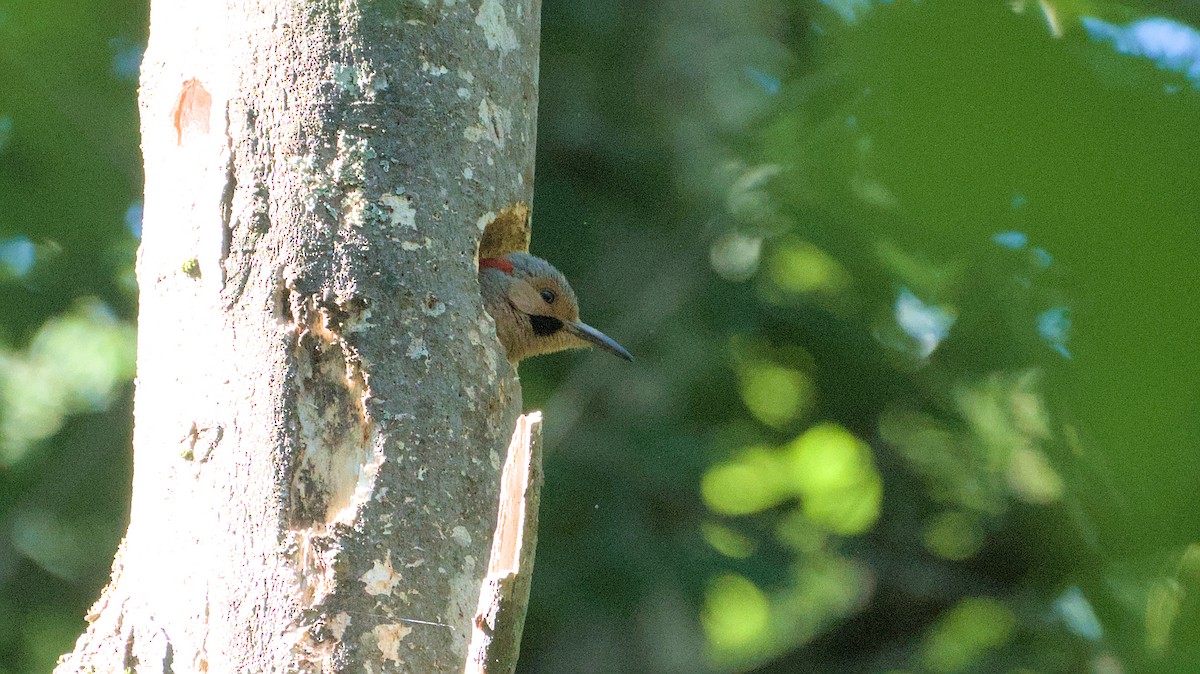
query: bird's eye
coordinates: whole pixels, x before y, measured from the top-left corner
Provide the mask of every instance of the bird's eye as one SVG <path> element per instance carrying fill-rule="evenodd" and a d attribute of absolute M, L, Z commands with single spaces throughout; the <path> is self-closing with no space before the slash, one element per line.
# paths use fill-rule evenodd
<path fill-rule="evenodd" d="M 548 304 L 553 304 L 556 299 L 556 295 L 552 290 L 548 289 L 541 289 L 540 294 L 541 298 Z"/>

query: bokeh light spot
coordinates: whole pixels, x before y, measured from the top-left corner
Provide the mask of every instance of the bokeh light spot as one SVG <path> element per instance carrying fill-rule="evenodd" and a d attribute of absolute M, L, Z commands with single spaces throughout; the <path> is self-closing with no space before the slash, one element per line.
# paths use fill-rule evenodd
<path fill-rule="evenodd" d="M 1095 41 L 1111 43 L 1115 51 L 1122 54 L 1149 59 L 1162 69 L 1183 74 L 1196 85 L 1200 85 L 1200 32 L 1188 25 L 1163 17 L 1149 17 L 1135 21 L 1125 26 L 1121 26 L 1090 17 L 1082 17 L 1081 22 L 1089 36 Z"/>
<path fill-rule="evenodd" d="M 80 306 L 68 314 L 51 319 L 39 330 L 26 352 L 8 352 L 0 350 L 0 409 L 4 410 L 0 423 L 0 466 L 13 465 L 21 459 L 33 444 L 57 432 L 66 417 L 72 414 L 106 408 L 119 385 L 132 378 L 134 363 L 134 333 L 132 327 L 118 321 L 104 305 L 94 301 Z"/>
<path fill-rule="evenodd" d="M 906 288 L 901 288 L 894 303 L 894 314 L 897 325 L 912 339 L 916 342 L 915 351 L 920 358 L 927 358 L 948 335 L 956 320 L 955 314 L 943 307 L 927 304 Z"/>
<path fill-rule="evenodd" d="M 744 281 L 753 276 L 759 265 L 762 241 L 758 238 L 750 237 L 733 232 L 723 236 L 713 243 L 710 252 L 710 263 L 717 274 L 730 281 Z"/>
<path fill-rule="evenodd" d="M 1007 643 L 1017 622 L 1013 612 L 996 600 L 976 597 L 965 599 L 948 612 L 932 629 L 926 638 L 922 651 L 922 659 L 929 670 L 936 672 L 957 672 L 967 670 L 987 651 Z"/>
<path fill-rule="evenodd" d="M 850 283 L 849 275 L 837 261 L 813 244 L 799 239 L 791 239 L 783 242 L 775 247 L 770 257 L 768 268 L 770 279 L 776 287 L 785 292 L 799 295 L 820 292 L 837 292 L 846 290 Z"/>
<path fill-rule="evenodd" d="M 798 419 L 813 403 L 815 393 L 813 385 L 808 376 L 798 370 L 767 363 L 752 363 L 743 366 L 741 373 L 742 383 L 741 390 L 743 401 L 753 416 L 768 427 L 781 428 Z"/>
<path fill-rule="evenodd" d="M 1029 447 L 1018 447 L 1012 451 L 1007 477 L 1011 488 L 1016 495 L 1026 502 L 1044 504 L 1055 502 L 1061 498 L 1064 488 L 1063 480 L 1050 464 L 1048 459 L 1042 451 Z"/>
<path fill-rule="evenodd" d="M 936 555 L 948 560 L 957 561 L 968 559 L 978 551 L 982 543 L 983 534 L 976 517 L 960 512 L 947 512 L 939 515 L 932 519 L 924 529 L 924 541 L 927 548 Z"/>
<path fill-rule="evenodd" d="M 1145 637 L 1147 650 L 1152 654 L 1159 656 L 1166 652 L 1171 643 L 1172 630 L 1180 613 L 1184 592 L 1178 581 L 1172 578 L 1160 578 L 1152 584 L 1147 594 L 1145 613 Z"/>
<path fill-rule="evenodd" d="M 1099 641 L 1103 636 L 1103 629 L 1092 607 L 1078 586 L 1073 586 L 1064 592 L 1054 603 L 1054 607 L 1070 630 L 1076 634 L 1093 641 Z"/>
<path fill-rule="evenodd" d="M 67 524 L 59 520 L 49 511 L 29 510 L 15 514 L 12 530 L 12 542 L 14 547 L 48 573 L 68 581 L 77 581 L 86 569 L 90 560 L 80 543 L 81 536 Z"/>
<path fill-rule="evenodd" d="M 872 8 L 873 0 L 821 0 L 822 4 L 826 5 L 835 11 L 845 22 L 853 24 L 857 22 L 860 17 L 864 15 Z"/>
<path fill-rule="evenodd" d="M 819 554 L 823 549 L 829 533 L 817 526 L 799 509 L 795 509 L 780 519 L 775 530 L 777 540 L 795 551 L 813 555 Z"/>
<path fill-rule="evenodd" d="M 773 452 L 764 448 L 752 448 L 742 452 L 736 460 L 712 466 L 701 479 L 701 494 L 708 507 L 715 512 L 727 515 L 743 515 L 759 512 L 780 503 L 786 496 L 782 479 L 783 466 Z"/>
<path fill-rule="evenodd" d="M 13 121 L 12 117 L 8 115 L 0 116 L 0 153 L 4 150 L 8 144 L 11 138 L 13 126 Z"/>
<path fill-rule="evenodd" d="M 141 239 L 143 220 L 143 202 L 137 201 L 130 205 L 125 212 L 123 219 L 125 225 L 134 238 Z"/>
<path fill-rule="evenodd" d="M 991 239 L 1000 246 L 1013 250 L 1021 249 L 1028 243 L 1028 239 L 1027 235 L 1019 231 L 1006 231 L 995 234 Z"/>
<path fill-rule="evenodd" d="M 882 479 L 874 466 L 870 447 L 837 424 L 821 424 L 811 428 L 790 444 L 787 449 L 790 483 L 801 497 L 805 515 L 818 524 L 840 535 L 856 535 L 868 530 L 878 518 L 882 502 Z"/>
<path fill-rule="evenodd" d="M 712 522 L 706 522 L 701 525 L 701 532 L 706 542 L 718 552 L 727 557 L 738 559 L 748 558 L 754 551 L 756 547 L 755 542 L 746 536 L 728 527 Z"/>
<path fill-rule="evenodd" d="M 18 278 L 26 275 L 32 270 L 37 258 L 36 247 L 28 237 L 22 236 L 15 236 L 0 241 L 0 269 L 7 274 Z"/>
<path fill-rule="evenodd" d="M 769 641 L 770 607 L 767 597 L 754 583 L 742 576 L 734 574 L 727 574 L 718 577 L 712 581 L 705 595 L 702 623 L 709 643 L 713 650 L 725 657 L 734 657 L 752 654 L 761 649 Z"/>
<path fill-rule="evenodd" d="M 1066 345 L 1068 340 L 1071 323 L 1069 312 L 1069 308 L 1060 306 L 1050 308 L 1037 315 L 1037 332 L 1050 347 L 1065 358 L 1071 357 Z"/>

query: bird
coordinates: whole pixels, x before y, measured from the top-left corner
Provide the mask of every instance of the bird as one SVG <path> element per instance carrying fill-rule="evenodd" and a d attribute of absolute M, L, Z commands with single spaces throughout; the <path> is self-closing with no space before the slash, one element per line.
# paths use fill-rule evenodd
<path fill-rule="evenodd" d="M 478 277 L 485 308 L 495 322 L 497 335 L 507 352 L 509 361 L 515 365 L 525 358 L 571 349 L 596 346 L 628 361 L 633 361 L 632 355 L 615 341 L 596 329 L 580 321 L 577 299 L 565 276 L 546 260 L 518 250 L 499 257 L 480 258 L 478 265 Z"/>

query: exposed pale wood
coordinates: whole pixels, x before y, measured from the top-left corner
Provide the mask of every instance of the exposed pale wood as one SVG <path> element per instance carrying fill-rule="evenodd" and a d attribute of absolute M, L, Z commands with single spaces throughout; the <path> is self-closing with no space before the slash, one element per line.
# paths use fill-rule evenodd
<path fill-rule="evenodd" d="M 541 412 L 533 412 L 520 417 L 510 445 L 503 472 L 496 529 L 488 567 L 476 614 L 469 658 L 465 670 L 466 674 L 509 674 L 516 669 L 535 559 L 540 491 L 543 479 L 541 444 Z"/>
<path fill-rule="evenodd" d="M 518 203 L 501 209 L 498 213 L 485 215 L 485 227 L 480 243 L 479 258 L 489 258 L 500 257 L 512 252 L 529 252 L 531 233 L 531 214 L 528 204 Z"/>

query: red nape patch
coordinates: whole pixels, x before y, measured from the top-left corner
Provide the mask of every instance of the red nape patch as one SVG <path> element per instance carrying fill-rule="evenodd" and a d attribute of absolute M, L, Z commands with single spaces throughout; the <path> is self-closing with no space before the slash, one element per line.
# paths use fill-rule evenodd
<path fill-rule="evenodd" d="M 513 275 L 514 269 L 512 262 L 505 258 L 483 258 L 479 260 L 479 269 L 490 268 L 497 269 L 508 275 Z"/>

